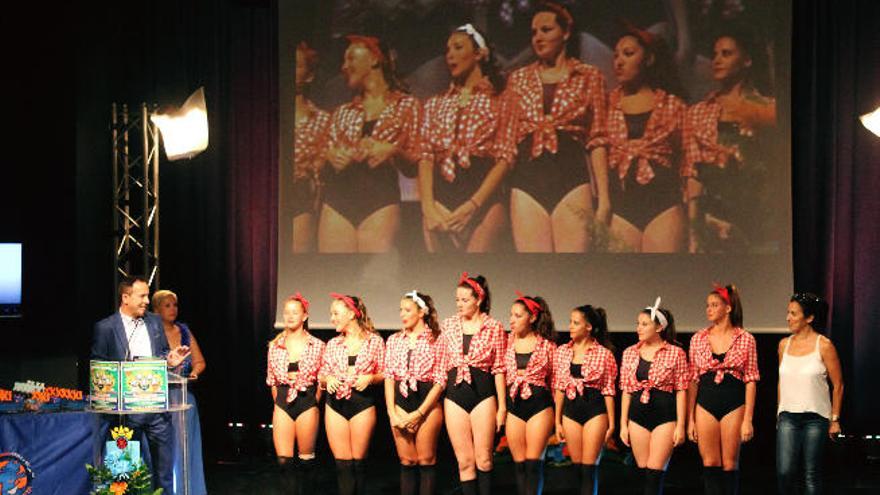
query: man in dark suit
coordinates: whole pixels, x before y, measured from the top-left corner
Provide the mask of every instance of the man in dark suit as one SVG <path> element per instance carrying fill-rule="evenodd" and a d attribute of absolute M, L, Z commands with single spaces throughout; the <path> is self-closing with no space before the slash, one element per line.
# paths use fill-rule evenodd
<path fill-rule="evenodd" d="M 138 277 L 127 277 L 120 282 L 118 289 L 120 303 L 119 311 L 95 324 L 91 353 L 91 358 L 96 360 L 121 361 L 154 356 L 166 359 L 169 367 L 177 366 L 189 353 L 188 346 L 180 346 L 173 350 L 169 348 L 161 320 L 157 315 L 147 312 L 149 301 L 149 287 L 146 281 Z M 149 444 L 152 463 L 154 485 L 163 488 L 166 494 L 173 494 L 173 430 L 169 413 L 135 414 L 125 416 L 125 423 L 136 431 L 145 433 Z M 105 421 L 104 438 L 110 421 L 119 421 L 118 417 L 108 416 L 109 420 Z"/>

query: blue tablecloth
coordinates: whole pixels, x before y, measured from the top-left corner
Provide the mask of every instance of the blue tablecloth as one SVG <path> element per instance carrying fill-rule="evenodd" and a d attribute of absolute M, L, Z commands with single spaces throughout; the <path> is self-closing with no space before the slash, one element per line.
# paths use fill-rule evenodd
<path fill-rule="evenodd" d="M 17 453 L 29 462 L 34 474 L 32 494 L 38 495 L 88 495 L 90 486 L 85 464 L 95 462 L 93 448 L 93 436 L 98 420 L 94 414 L 82 412 L 60 412 L 56 413 L 5 414 L 0 416 L 0 453 L 9 452 Z"/>

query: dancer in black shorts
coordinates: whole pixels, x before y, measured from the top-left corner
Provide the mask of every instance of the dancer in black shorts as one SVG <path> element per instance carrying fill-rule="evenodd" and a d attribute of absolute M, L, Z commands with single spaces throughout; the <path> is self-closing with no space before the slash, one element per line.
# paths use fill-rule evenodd
<path fill-rule="evenodd" d="M 615 431 L 615 405 L 614 401 L 618 369 L 611 348 L 608 332 L 606 315 L 604 309 L 585 304 L 572 310 L 569 325 L 570 341 L 558 347 L 556 351 L 554 373 L 556 435 L 560 442 L 565 441 L 572 459 L 572 468 L 576 470 L 575 477 L 580 478 L 579 495 L 593 495 L 598 488 L 598 467 L 602 448 Z"/>
<path fill-rule="evenodd" d="M 620 378 L 622 395 L 620 430 L 621 440 L 631 448 L 638 467 L 645 471 L 644 495 L 662 493 L 665 470 L 674 448 L 684 442 L 688 385 L 690 380 L 690 373 L 685 351 L 675 342 L 675 327 L 672 313 L 659 306 L 661 298 L 657 298 L 655 304 L 639 313 L 637 328 L 639 342 L 625 349 L 621 363 Z"/>
<path fill-rule="evenodd" d="M 514 302 L 510 310 L 510 336 L 505 356 L 505 370 L 508 392 L 508 414 L 506 428 L 507 441 L 514 461 L 517 486 L 520 494 L 539 495 L 543 477 L 543 463 L 541 458 L 549 438 L 553 431 L 553 402 L 551 377 L 553 370 L 555 346 L 555 329 L 551 313 L 545 300 L 538 296 L 525 296 L 519 293 L 519 297 Z"/>
<path fill-rule="evenodd" d="M 491 299 L 488 284 L 483 276 L 471 277 L 465 272 L 460 279 L 456 291 L 457 314 L 444 320 L 441 326 L 447 375 L 446 395 L 444 403 L 445 424 L 457 459 L 463 495 L 489 495 L 491 491 L 491 476 L 495 433 L 500 431 L 506 421 L 507 411 L 505 398 L 504 357 L 506 338 L 502 324 L 489 315 Z"/>
<path fill-rule="evenodd" d="M 403 329 L 388 338 L 385 356 L 385 401 L 397 452 L 400 459 L 400 495 L 433 495 L 435 491 L 437 439 L 443 422 L 443 413 L 439 401 L 446 382 L 446 371 L 443 366 L 443 346 L 440 339 L 440 327 L 432 299 L 427 295 L 414 290 L 404 295 L 400 303 L 400 315 Z"/>
<path fill-rule="evenodd" d="M 362 299 L 358 297 L 333 293 L 331 308 L 331 322 L 340 334 L 329 341 L 326 347 L 319 378 L 328 393 L 325 411 L 325 424 L 329 445 L 336 461 L 338 481 L 340 495 L 364 494 L 366 489 L 366 468 L 365 461 L 376 420 L 376 385 L 384 380 L 384 345 L 382 339 L 375 330 Z"/>
<path fill-rule="evenodd" d="M 308 332 L 308 301 L 298 293 L 285 300 L 283 311 L 284 330 L 270 342 L 268 352 L 267 383 L 272 389 L 272 395 L 275 404 L 272 423 L 273 440 L 286 492 L 296 493 L 300 486 L 305 494 L 314 488 L 315 472 L 315 444 L 319 426 L 320 416 L 317 406 L 320 394 L 317 388 L 317 378 L 325 346 L 323 342 Z M 294 457 L 295 447 L 299 448 L 298 455 Z"/>

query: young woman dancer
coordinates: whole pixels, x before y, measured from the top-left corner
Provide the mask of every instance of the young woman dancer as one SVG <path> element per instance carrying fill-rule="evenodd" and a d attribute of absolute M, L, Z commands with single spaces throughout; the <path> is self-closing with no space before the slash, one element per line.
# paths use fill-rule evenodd
<path fill-rule="evenodd" d="M 567 443 L 576 475 L 580 478 L 579 495 L 592 495 L 596 492 L 599 480 L 597 469 L 602 448 L 615 432 L 615 394 L 618 369 L 608 334 L 607 319 L 604 309 L 585 305 L 573 309 L 570 316 L 569 329 L 571 340 L 557 348 L 555 360 L 554 383 L 556 408 L 555 413 L 556 433 L 559 440 Z"/>
<path fill-rule="evenodd" d="M 671 55 L 663 40 L 646 31 L 630 27 L 619 39 L 614 50 L 614 69 L 619 84 L 609 95 L 607 126 L 609 143 L 608 168 L 614 172 L 609 184 L 614 212 L 610 231 L 635 252 L 676 252 L 684 249 L 687 232 L 686 216 L 683 207 L 683 176 L 689 176 L 683 151 L 683 128 L 686 106 L 681 97 L 681 88 Z"/>
<path fill-rule="evenodd" d="M 510 77 L 507 88 L 512 114 L 506 136 L 517 144 L 517 157 L 511 173 L 510 211 L 515 248 L 520 252 L 585 252 L 589 245 L 588 228 L 593 219 L 593 195 L 590 187 L 591 175 L 595 176 L 598 201 L 596 215 L 600 221 L 608 223 L 610 212 L 606 163 L 605 96 L 605 81 L 599 70 L 576 59 L 566 48 L 576 43 L 572 17 L 568 10 L 556 3 L 547 2 L 540 5 L 532 18 L 532 46 L 538 61 L 514 72 Z"/>
<path fill-rule="evenodd" d="M 400 315 L 403 329 L 388 338 L 385 354 L 385 400 L 394 440 L 400 460 L 400 495 L 431 495 L 435 493 L 437 439 L 443 422 L 443 415 L 439 400 L 446 383 L 446 371 L 443 367 L 443 348 L 440 338 L 440 328 L 437 312 L 429 295 L 414 290 L 404 295 L 400 303 Z"/>
<path fill-rule="evenodd" d="M 516 483 L 519 495 L 537 495 L 541 493 L 543 482 L 543 464 L 541 457 L 554 427 L 552 384 L 552 376 L 555 348 L 555 329 L 551 313 L 545 300 L 538 296 L 525 296 L 517 292 L 518 297 L 512 305 L 510 312 L 510 336 L 504 360 L 507 385 L 508 389 L 506 435 L 515 466 Z"/>
<path fill-rule="evenodd" d="M 315 475 L 315 446 L 320 418 L 318 407 L 320 391 L 317 385 L 325 345 L 321 340 L 311 335 L 308 330 L 309 302 L 298 292 L 285 300 L 283 308 L 284 330 L 270 342 L 267 361 L 267 383 L 271 388 L 274 405 L 272 424 L 273 441 L 287 492 L 296 494 L 300 488 L 305 495 L 314 489 Z M 293 457 L 297 449 L 299 455 Z"/>
<path fill-rule="evenodd" d="M 792 296 L 788 305 L 787 322 L 792 335 L 781 340 L 778 347 L 779 363 L 778 410 L 776 456 L 777 476 L 780 495 L 795 493 L 799 460 L 802 456 L 804 494 L 813 495 L 822 493 L 822 472 L 823 450 L 828 437 L 833 439 L 841 432 L 840 417 L 844 386 L 839 358 L 833 343 L 818 332 L 824 329 L 827 304 L 812 293 L 797 293 Z M 829 390 L 829 379 L 833 387 Z"/>
<path fill-rule="evenodd" d="M 350 88 L 358 94 L 353 101 L 336 108 L 331 118 L 327 159 L 332 167 L 326 167 L 324 196 L 318 232 L 318 244 L 320 252 L 386 252 L 393 247 L 400 224 L 400 194 L 398 170 L 412 168 L 418 157 L 418 130 L 420 107 L 416 99 L 404 93 L 403 84 L 397 79 L 394 61 L 388 49 L 377 38 L 366 36 L 349 36 L 342 71 Z"/>
<path fill-rule="evenodd" d="M 421 134 L 422 156 L 419 166 L 419 185 L 424 223 L 423 228 L 427 250 L 434 252 L 450 247 L 471 252 L 491 252 L 499 234 L 507 224 L 507 216 L 499 186 L 513 156 L 512 147 L 504 151 L 500 145 L 500 123 L 505 112 L 501 92 L 505 85 L 485 37 L 469 23 L 454 30 L 447 40 L 446 61 L 453 82 L 447 91 L 431 98 L 425 105 Z"/>
<path fill-rule="evenodd" d="M 653 305 L 639 313 L 637 328 L 639 342 L 625 350 L 621 362 L 620 379 L 622 393 L 620 431 L 622 441 L 631 448 L 638 467 L 644 471 L 644 495 L 654 495 L 662 493 L 665 471 L 674 448 L 685 441 L 687 392 L 690 376 L 686 353 L 675 341 L 675 326 L 672 312 L 660 306 L 659 296 Z"/>
<path fill-rule="evenodd" d="M 738 485 L 739 445 L 752 439 L 754 432 L 752 423 L 757 382 L 760 378 L 757 362 L 756 342 L 753 336 L 742 328 L 743 316 L 739 294 L 733 285 L 723 287 L 717 286 L 708 294 L 706 302 L 706 315 L 711 325 L 692 336 L 689 351 L 693 380 L 689 397 L 689 438 L 698 444 L 704 467 L 705 493 L 710 494 L 736 494 Z"/>
<path fill-rule="evenodd" d="M 297 253 L 310 252 L 314 249 L 316 233 L 315 223 L 318 192 L 318 176 L 324 162 L 324 155 L 330 120 L 330 114 L 316 107 L 306 96 L 306 92 L 313 79 L 318 60 L 317 53 L 302 41 L 296 48 L 295 85 L 296 83 L 295 110 L 294 148 L 293 156 L 294 173 L 291 202 L 293 206 L 292 217 L 292 252 Z"/>
<path fill-rule="evenodd" d="M 336 461 L 339 490 L 341 495 L 363 495 L 366 491 L 366 458 L 372 433 L 376 422 L 376 411 L 373 385 L 381 383 L 384 379 L 384 345 L 382 339 L 375 330 L 362 300 L 357 297 L 333 293 L 331 308 L 331 322 L 340 334 L 329 341 L 326 347 L 319 379 L 328 392 L 325 413 L 325 424 L 329 445 Z"/>
<path fill-rule="evenodd" d="M 491 495 L 491 473 L 493 466 L 493 451 L 495 434 L 504 426 L 507 414 L 504 368 L 504 358 L 506 338 L 502 324 L 490 316 L 491 298 L 487 281 L 483 276 L 470 277 L 466 272 L 461 275 L 456 291 L 457 314 L 444 320 L 441 326 L 447 374 L 446 396 L 444 402 L 445 423 L 456 458 L 464 495 Z"/>

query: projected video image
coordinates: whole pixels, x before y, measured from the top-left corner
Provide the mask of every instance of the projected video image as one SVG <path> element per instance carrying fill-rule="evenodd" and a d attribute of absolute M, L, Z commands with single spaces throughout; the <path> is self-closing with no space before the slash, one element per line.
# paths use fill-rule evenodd
<path fill-rule="evenodd" d="M 790 24 L 776 15 L 787 2 L 672 1 L 406 1 L 303 2 L 280 23 L 290 42 L 282 47 L 282 97 L 282 124 L 290 149 L 282 154 L 281 190 L 282 246 L 284 253 L 544 253 L 778 253 L 787 240 L 789 201 L 789 164 L 787 119 L 778 118 L 776 94 L 789 87 L 787 61 L 780 48 L 790 35 Z"/>

